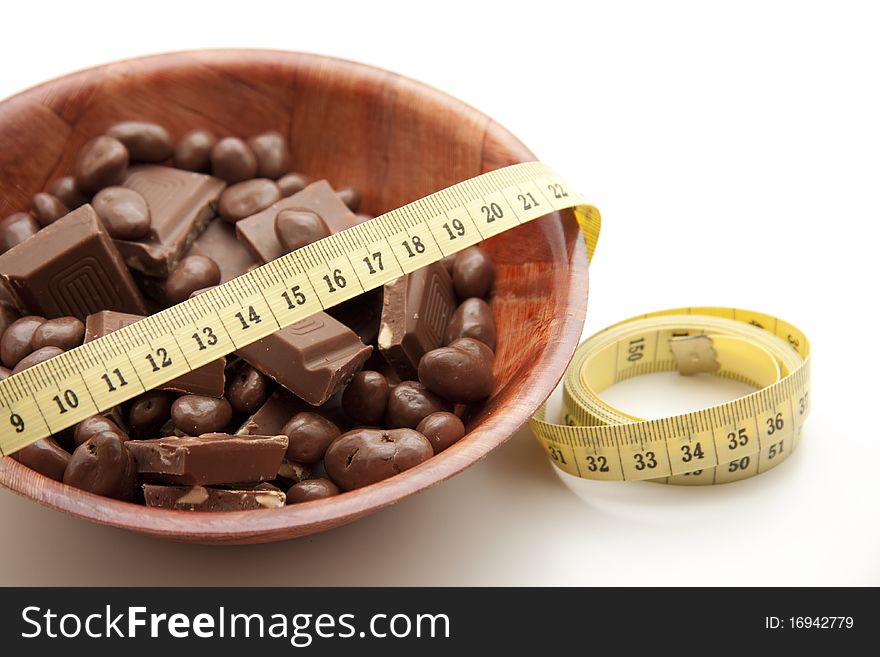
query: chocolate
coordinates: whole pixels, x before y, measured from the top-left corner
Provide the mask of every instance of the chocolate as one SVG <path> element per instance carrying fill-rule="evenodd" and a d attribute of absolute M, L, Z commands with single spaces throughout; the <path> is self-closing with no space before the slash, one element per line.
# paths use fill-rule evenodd
<path fill-rule="evenodd" d="M 416 430 L 427 438 L 431 444 L 435 455 L 446 449 L 459 440 L 465 435 L 465 427 L 459 417 L 452 413 L 443 411 L 428 415 L 417 425 Z"/>
<path fill-rule="evenodd" d="M 221 274 L 220 283 L 224 283 L 247 272 L 258 262 L 243 244 L 236 237 L 234 226 L 217 217 L 210 222 L 208 226 L 195 241 L 184 256 L 197 255 L 209 257 L 219 266 Z"/>
<path fill-rule="evenodd" d="M 277 179 L 289 172 L 291 164 L 291 156 L 287 141 L 279 132 L 268 132 L 250 138 L 247 143 L 257 159 L 257 175 L 266 178 Z"/>
<path fill-rule="evenodd" d="M 301 191 L 276 203 L 261 211 L 236 223 L 236 233 L 253 255 L 263 263 L 273 260 L 288 252 L 279 240 L 275 230 L 275 219 L 280 211 L 290 209 L 303 209 L 319 215 L 333 234 L 356 225 L 354 215 L 336 195 L 328 183 L 322 180 L 311 184 Z"/>
<path fill-rule="evenodd" d="M 74 175 L 77 189 L 88 194 L 93 194 L 105 187 L 116 183 L 129 164 L 129 153 L 123 144 L 117 139 L 107 136 L 99 136 L 86 143 L 81 149 L 77 157 L 74 169 Z"/>
<path fill-rule="evenodd" d="M 379 333 L 383 304 L 383 288 L 377 288 L 352 298 L 328 309 L 327 313 L 348 327 L 358 335 L 364 344 L 375 343 Z"/>
<path fill-rule="evenodd" d="M 281 191 L 274 181 L 267 178 L 257 178 L 237 183 L 228 187 L 219 198 L 218 212 L 221 217 L 229 223 L 234 223 L 241 219 L 245 218 L 270 206 L 281 198 Z"/>
<path fill-rule="evenodd" d="M 83 194 L 76 186 L 75 180 L 73 176 L 64 176 L 53 181 L 47 189 L 48 193 L 56 197 L 66 207 L 72 210 L 88 202 L 88 197 Z"/>
<path fill-rule="evenodd" d="M 346 205 L 352 212 L 356 212 L 359 208 L 361 200 L 361 196 L 359 192 L 351 188 L 344 188 L 337 191 L 337 195 Z"/>
<path fill-rule="evenodd" d="M 0 253 L 6 252 L 36 234 L 40 229 L 40 225 L 30 214 L 23 212 L 16 212 L 3 219 L 0 223 Z"/>
<path fill-rule="evenodd" d="M 433 413 L 451 410 L 451 405 L 430 391 L 421 383 L 417 381 L 403 381 L 390 390 L 387 405 L 385 423 L 389 428 L 409 428 L 413 429 L 427 416 Z"/>
<path fill-rule="evenodd" d="M 131 162 L 157 163 L 168 159 L 172 154 L 173 150 L 171 138 L 167 130 L 158 124 L 141 121 L 126 121 L 115 124 L 108 129 L 106 134 L 120 141 L 127 148 Z"/>
<path fill-rule="evenodd" d="M 60 447 L 53 438 L 45 438 L 37 441 L 15 453 L 15 457 L 19 462 L 37 472 L 56 481 L 62 481 L 71 457 L 70 453 Z"/>
<path fill-rule="evenodd" d="M 172 305 L 187 300 L 193 292 L 217 285 L 220 281 L 221 275 L 219 267 L 215 261 L 209 257 L 198 255 L 191 255 L 182 259 L 169 274 L 165 282 L 164 291 L 164 296 L 167 303 Z"/>
<path fill-rule="evenodd" d="M 351 330 L 325 313 L 319 313 L 295 323 L 236 351 L 236 354 L 258 370 L 314 406 L 322 405 L 359 370 L 372 351 L 372 347 L 365 346 Z"/>
<path fill-rule="evenodd" d="M 357 422 L 365 424 L 377 424 L 384 418 L 389 395 L 389 385 L 385 376 L 378 372 L 372 371 L 362 371 L 357 373 L 343 391 L 342 400 L 342 406 L 347 415 Z"/>
<path fill-rule="evenodd" d="M 43 192 L 35 195 L 32 200 L 32 206 L 37 222 L 44 227 L 64 216 L 70 211 L 58 198 L 48 193 Z"/>
<path fill-rule="evenodd" d="M 108 417 L 101 415 L 96 415 L 85 419 L 76 425 L 73 434 L 73 440 L 76 445 L 80 445 L 96 434 L 106 432 L 116 433 L 124 441 L 128 440 L 128 435 L 120 428 L 118 424 Z"/>
<path fill-rule="evenodd" d="M 301 209 L 289 209 L 280 211 L 277 215 L 275 221 L 275 229 L 278 240 L 287 252 L 293 251 L 324 238 L 330 235 L 330 231 L 323 219 L 312 211 Z"/>
<path fill-rule="evenodd" d="M 61 317 L 46 321 L 38 326 L 32 336 L 31 344 L 33 349 L 39 349 L 43 347 L 52 346 L 65 350 L 70 350 L 82 344 L 84 337 L 84 323 L 75 317 Z"/>
<path fill-rule="evenodd" d="M 311 477 L 311 464 L 307 465 L 296 461 L 290 460 L 285 457 L 280 466 L 276 480 L 284 485 L 289 486 Z"/>
<path fill-rule="evenodd" d="M 146 236 L 150 232 L 151 218 L 151 213 L 146 201 L 137 191 L 120 186 L 111 186 L 103 189 L 94 196 L 91 203 L 95 212 L 101 220 L 110 236 L 115 239 L 128 240 L 138 239 Z"/>
<path fill-rule="evenodd" d="M 177 168 L 197 172 L 208 172 L 211 164 L 211 152 L 218 139 L 210 131 L 198 129 L 189 132 L 182 137 L 175 147 L 174 152 L 174 164 Z"/>
<path fill-rule="evenodd" d="M 466 249 L 457 254 L 452 267 L 452 278 L 456 294 L 461 299 L 466 299 L 472 297 L 484 297 L 488 295 L 494 279 L 494 268 L 492 262 L 487 253 L 478 247 L 474 246 Z"/>
<path fill-rule="evenodd" d="M 415 378 L 419 361 L 426 352 L 441 346 L 447 328 L 447 324 L 455 309 L 456 303 L 451 280 L 445 268 L 439 263 L 434 263 L 385 285 L 381 320 L 378 338 L 378 349 L 403 380 Z"/>
<path fill-rule="evenodd" d="M 226 357 L 221 357 L 161 385 L 159 389 L 213 397 L 222 397 L 225 386 L 225 377 Z M 85 337 L 83 342 L 89 342 L 140 320 L 144 316 L 108 311 L 91 314 L 86 320 Z"/>
<path fill-rule="evenodd" d="M 265 376 L 246 363 L 237 363 L 238 366 L 229 378 L 226 390 L 226 397 L 233 409 L 237 413 L 253 413 L 263 405 L 269 395 L 269 383 Z"/>
<path fill-rule="evenodd" d="M 317 413 L 329 419 L 338 426 L 347 428 L 351 423 L 342 410 L 340 402 L 341 394 L 334 395 L 322 405 L 315 407 L 304 401 L 283 387 L 277 387 L 269 396 L 259 409 L 245 421 L 236 433 L 240 435 L 280 435 L 284 426 L 293 416 L 300 412 L 307 411 Z"/>
<path fill-rule="evenodd" d="M 112 432 L 103 432 L 95 435 L 76 448 L 64 473 L 63 483 L 96 494 L 126 501 L 132 500 L 135 495 L 137 482 L 133 458 L 118 435 Z"/>
<path fill-rule="evenodd" d="M 289 173 L 279 178 L 276 182 L 280 190 L 283 197 L 288 197 L 304 189 L 310 182 L 309 178 L 297 173 Z"/>
<path fill-rule="evenodd" d="M 276 489 L 252 487 L 248 488 L 220 488 L 199 486 L 166 486 L 146 483 L 143 488 L 147 506 L 167 509 L 210 512 L 239 511 L 281 508 L 285 505 L 286 497 L 282 491 Z"/>
<path fill-rule="evenodd" d="M 16 374 L 22 371 L 52 358 L 63 353 L 62 349 L 52 346 L 47 346 L 35 350 L 20 360 L 12 370 L 12 374 Z"/>
<path fill-rule="evenodd" d="M 167 437 L 150 440 L 130 441 L 125 444 L 136 459 L 138 471 L 146 481 L 159 483 L 201 485 L 262 481 L 275 479 L 288 443 L 287 436 L 236 436 L 219 433 L 210 433 L 195 437 L 186 436 L 181 438 Z"/>
<path fill-rule="evenodd" d="M 20 318 L 15 321 L 5 330 L 0 338 L 0 359 L 7 368 L 14 368 L 17 363 L 33 351 L 32 342 L 33 336 L 39 326 L 47 321 L 44 317 L 28 315 Z"/>
<path fill-rule="evenodd" d="M 460 338 L 449 345 L 431 351 L 424 355 L 419 365 L 419 380 L 430 390 L 444 399 L 458 403 L 470 403 L 484 399 L 491 394 L 493 382 L 494 353 L 482 342 L 469 338 Z"/>
<path fill-rule="evenodd" d="M 287 504 L 296 504 L 324 498 L 334 496 L 340 493 L 338 486 L 328 479 L 306 479 L 295 484 L 287 491 L 286 500 Z"/>
<path fill-rule="evenodd" d="M 0 277 L 6 280 L 18 299 L 19 305 L 30 312 L 49 317 L 73 316 L 82 320 L 89 314 L 102 310 L 141 313 L 146 313 L 145 303 L 119 253 L 90 205 L 84 205 L 40 231 L 37 235 L 0 256 Z"/>
<path fill-rule="evenodd" d="M 484 300 L 478 297 L 471 297 L 462 302 L 453 314 L 447 326 L 444 340 L 444 344 L 448 345 L 455 340 L 464 337 L 472 338 L 481 341 L 494 351 L 496 344 L 496 325 L 491 308 Z"/>
<path fill-rule="evenodd" d="M 341 432 L 334 423 L 320 415 L 310 412 L 302 412 L 297 414 L 287 422 L 281 432 L 288 436 L 289 441 L 286 455 L 287 459 L 304 463 L 313 463 L 322 459 L 329 444 L 339 436 Z"/>
<path fill-rule="evenodd" d="M 221 431 L 229 425 L 233 415 L 232 407 L 226 399 L 209 397 L 197 395 L 184 395 L 175 400 L 171 408 L 171 417 L 175 427 L 185 435 L 200 435 L 206 433 Z"/>
<path fill-rule="evenodd" d="M 257 161 L 253 152 L 247 144 L 239 138 L 228 137 L 216 142 L 211 151 L 211 165 L 213 175 L 231 184 L 256 177 L 257 173 Z"/>
<path fill-rule="evenodd" d="M 432 447 L 425 437 L 411 429 L 396 429 L 386 430 L 358 429 L 343 434 L 333 442 L 327 450 L 324 463 L 330 477 L 341 489 L 350 490 L 368 485 L 380 481 L 418 465 L 433 456 Z"/>
<path fill-rule="evenodd" d="M 160 429 L 170 420 L 171 408 L 175 398 L 172 394 L 158 390 L 150 390 L 135 398 L 130 405 L 128 413 L 128 423 L 131 436 L 137 439 L 152 438 L 160 434 Z"/>
<path fill-rule="evenodd" d="M 216 203 L 225 186 L 222 180 L 201 174 L 156 165 L 142 165 L 128 169 L 122 185 L 139 193 L 147 203 L 151 216 L 150 230 L 146 236 L 138 240 L 116 240 L 116 245 L 128 266 L 151 276 L 165 276 L 170 272 L 213 217 Z"/>

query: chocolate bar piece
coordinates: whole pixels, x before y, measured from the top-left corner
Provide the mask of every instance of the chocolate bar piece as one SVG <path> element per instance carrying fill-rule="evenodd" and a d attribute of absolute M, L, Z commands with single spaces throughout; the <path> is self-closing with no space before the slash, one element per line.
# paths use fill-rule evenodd
<path fill-rule="evenodd" d="M 439 261 L 384 285 L 383 307 L 378 338 L 378 349 L 403 380 L 416 380 L 419 360 L 425 353 L 442 345 L 448 321 L 457 307 L 451 278 L 445 268 Z"/>
<path fill-rule="evenodd" d="M 357 222 L 355 216 L 339 198 L 327 181 L 321 180 L 310 185 L 292 196 L 280 200 L 264 210 L 239 221 L 235 225 L 237 236 L 261 263 L 266 263 L 287 253 L 287 249 L 280 242 L 275 231 L 275 217 L 281 210 L 299 208 L 310 210 L 320 216 L 333 234 L 354 226 Z"/>
<path fill-rule="evenodd" d="M 320 313 L 291 325 L 236 351 L 238 355 L 256 369 L 268 376 L 313 406 L 322 405 L 359 370 L 372 351 L 372 347 L 364 345 L 355 333 L 325 313 Z"/>
<path fill-rule="evenodd" d="M 236 436 L 220 433 L 209 433 L 196 437 L 166 437 L 148 440 L 127 441 L 126 446 L 135 458 L 138 472 L 144 480 L 153 483 L 203 485 L 246 482 L 256 482 L 275 479 L 288 445 L 288 439 L 286 435 L 268 436 Z"/>
<path fill-rule="evenodd" d="M 219 488 L 199 486 L 169 486 L 150 484 L 144 484 L 143 489 L 147 506 L 170 509 L 213 512 L 268 509 L 284 507 L 287 497 L 280 489 L 264 484 L 247 488 Z"/>
<path fill-rule="evenodd" d="M 108 309 L 125 312 L 147 313 L 145 302 L 114 244 L 90 205 L 82 205 L 0 256 L 0 275 L 16 298 L 18 307 L 30 313 L 50 318 L 73 316 L 83 321 L 90 313 Z"/>
<path fill-rule="evenodd" d="M 221 284 L 245 273 L 254 265 L 261 264 L 236 237 L 235 227 L 222 219 L 218 218 L 212 220 L 186 253 L 184 257 L 191 255 L 200 255 L 208 257 L 215 261 L 221 270 Z"/>
<path fill-rule="evenodd" d="M 187 250 L 215 215 L 215 207 L 225 184 L 222 180 L 205 175 L 162 166 L 145 165 L 128 168 L 123 186 L 139 193 L 145 200 L 150 209 L 151 219 L 150 231 L 144 238 L 137 240 L 114 240 L 127 265 L 150 276 L 166 276 L 179 261 Z"/>
<path fill-rule="evenodd" d="M 221 357 L 179 377 L 159 386 L 160 389 L 219 398 L 223 396 L 225 387 L 225 375 L 226 357 Z M 85 337 L 84 342 L 89 342 L 140 320 L 144 316 L 110 311 L 103 311 L 89 315 L 86 319 Z"/>
<path fill-rule="evenodd" d="M 379 288 L 360 295 L 331 308 L 327 312 L 336 319 L 352 329 L 361 339 L 364 344 L 374 343 L 378 336 L 383 304 L 383 289 Z"/>
<path fill-rule="evenodd" d="M 248 418 L 237 431 L 236 435 L 276 435 L 282 433 L 282 429 L 292 417 L 298 413 L 305 411 L 316 413 L 332 421 L 341 429 L 345 430 L 351 423 L 341 406 L 341 394 L 335 394 L 326 402 L 319 407 L 315 407 L 305 402 L 285 388 L 279 387 L 268 397 L 261 407 Z"/>

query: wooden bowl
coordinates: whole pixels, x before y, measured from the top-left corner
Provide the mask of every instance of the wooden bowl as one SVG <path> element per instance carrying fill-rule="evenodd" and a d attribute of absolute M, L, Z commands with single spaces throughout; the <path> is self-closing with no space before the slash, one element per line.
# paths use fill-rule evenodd
<path fill-rule="evenodd" d="M 364 212 L 378 214 L 473 176 L 511 163 L 537 159 L 519 140 L 482 113 L 435 89 L 381 69 L 325 57 L 287 52 L 230 50 L 172 53 L 115 63 L 61 77 L 0 102 L 0 217 L 30 207 L 30 198 L 57 177 L 71 173 L 78 147 L 120 119 L 142 119 L 162 123 L 176 138 L 192 128 L 205 127 L 220 135 L 246 136 L 275 129 L 289 136 L 296 171 L 362 191 Z M 382 482 L 332 498 L 272 511 L 209 513 L 152 509 L 90 494 L 43 477 L 8 457 L 0 460 L 0 484 L 49 507 L 101 523 L 171 539 L 205 543 L 255 543 L 291 538 L 322 531 L 357 519 L 444 480 L 477 461 L 503 442 L 528 419 L 558 383 L 579 339 L 586 310 L 588 283 L 586 250 L 573 218 L 556 213 L 498 236 L 484 244 L 495 260 L 496 280 L 492 301 L 498 329 L 495 394 L 485 403 L 472 409 L 466 421 L 470 433 L 453 447 L 417 467 Z"/>

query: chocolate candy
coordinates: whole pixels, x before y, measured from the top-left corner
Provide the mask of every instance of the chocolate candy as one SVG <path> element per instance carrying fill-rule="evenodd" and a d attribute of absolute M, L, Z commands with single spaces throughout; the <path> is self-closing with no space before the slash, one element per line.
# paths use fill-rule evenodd
<path fill-rule="evenodd" d="M 197 129 L 189 132 L 180 139 L 174 150 L 174 163 L 175 167 L 196 172 L 206 172 L 210 169 L 211 161 L 211 152 L 218 139 L 210 131 Z"/>
<path fill-rule="evenodd" d="M 322 459 L 329 444 L 339 436 L 341 432 L 333 422 L 317 414 L 309 412 L 302 412 L 297 414 L 283 427 L 282 432 L 290 438 L 286 454 L 288 459 L 305 463 L 313 463 Z"/>
<path fill-rule="evenodd" d="M 103 310 L 111 310 L 146 314 L 146 306 L 140 293 L 112 241 L 90 205 L 84 205 L 43 229 L 37 235 L 0 256 L 0 277 L 5 278 L 16 295 L 21 306 L 30 312 L 49 317 L 73 316 L 81 320 L 91 313 Z"/>
<path fill-rule="evenodd" d="M 244 482 L 256 482 L 274 479 L 277 473 L 288 444 L 287 436 L 236 436 L 219 433 L 210 433 L 195 437 L 169 437 L 150 440 L 128 441 L 126 445 L 135 458 L 138 471 L 146 481 L 158 483 L 201 485 Z"/>
<path fill-rule="evenodd" d="M 38 349 L 49 346 L 54 346 L 66 351 L 74 348 L 82 344 L 84 337 L 84 323 L 75 317 L 62 317 L 49 320 L 39 325 L 34 332 L 32 338 L 32 349 Z"/>
<path fill-rule="evenodd" d="M 211 512 L 255 510 L 279 508 L 285 505 L 286 495 L 277 488 L 218 488 L 199 486 L 166 486 L 146 483 L 143 487 L 147 506 L 168 509 Z M 268 486 L 266 483 L 258 486 Z"/>
<path fill-rule="evenodd" d="M 279 467 L 278 475 L 276 479 L 288 486 L 311 477 L 311 466 L 296 461 L 290 460 L 285 457 Z"/>
<path fill-rule="evenodd" d="M 431 444 L 435 455 L 446 449 L 463 437 L 465 433 L 465 428 L 459 417 L 452 413 L 444 411 L 430 414 L 421 421 L 416 428 L 418 432 L 425 436 Z"/>
<path fill-rule="evenodd" d="M 351 188 L 344 188 L 337 191 L 337 195 L 346 205 L 353 212 L 357 212 L 360 205 L 361 199 L 360 193 Z"/>
<path fill-rule="evenodd" d="M 184 395 L 175 400 L 171 408 L 171 417 L 175 427 L 184 434 L 191 435 L 199 435 L 223 430 L 231 421 L 233 412 L 230 403 L 225 399 L 194 395 Z"/>
<path fill-rule="evenodd" d="M 0 253 L 6 252 L 36 234 L 40 229 L 40 225 L 30 214 L 23 212 L 16 212 L 3 219 L 0 223 Z"/>
<path fill-rule="evenodd" d="M 48 346 L 37 349 L 20 360 L 12 370 L 12 374 L 16 374 L 31 367 L 63 353 L 63 350 L 53 346 Z"/>
<path fill-rule="evenodd" d="M 278 213 L 275 220 L 275 230 L 278 240 L 287 251 L 293 251 L 324 238 L 330 235 L 330 231 L 323 219 L 313 212 L 308 210 L 287 209 Z"/>
<path fill-rule="evenodd" d="M 77 189 L 89 194 L 93 194 L 104 187 L 115 184 L 129 164 L 129 154 L 125 146 L 117 139 L 107 136 L 99 136 L 86 143 L 79 152 L 75 165 L 74 174 Z"/>
<path fill-rule="evenodd" d="M 222 397 L 225 386 L 225 377 L 226 357 L 221 357 L 161 385 L 160 389 L 213 397 Z M 87 316 L 84 342 L 89 342 L 140 320 L 144 316 L 108 311 L 104 311 Z"/>
<path fill-rule="evenodd" d="M 466 299 L 470 297 L 486 297 L 490 290 L 494 279 L 494 268 L 492 262 L 487 253 L 478 247 L 470 247 L 458 253 L 453 264 L 452 277 L 456 293 L 460 299 Z"/>
<path fill-rule="evenodd" d="M 120 141 L 126 148 L 132 162 L 156 163 L 168 159 L 172 154 L 173 150 L 171 138 L 167 130 L 163 127 L 154 123 L 139 121 L 126 121 L 115 124 L 107 130 L 106 134 Z"/>
<path fill-rule="evenodd" d="M 250 138 L 247 142 L 255 156 L 257 161 L 257 175 L 265 178 L 278 179 L 289 171 L 291 156 L 286 139 L 279 132 L 269 132 Z"/>
<path fill-rule="evenodd" d="M 297 209 L 311 211 L 320 216 L 332 233 L 339 232 L 356 225 L 354 215 L 340 200 L 326 181 L 319 181 L 309 185 L 302 191 L 281 200 L 266 209 L 236 223 L 236 234 L 254 256 L 264 263 L 271 261 L 288 252 L 278 238 L 275 227 L 275 220 L 279 212 L 288 209 Z"/>
<path fill-rule="evenodd" d="M 226 397 L 235 413 L 253 413 L 263 405 L 269 395 L 269 385 L 267 379 L 258 371 L 249 365 L 242 363 L 241 365 L 230 379 L 226 389 Z"/>
<path fill-rule="evenodd" d="M 236 351 L 239 356 L 255 368 L 314 406 L 322 404 L 358 371 L 371 353 L 372 347 L 364 345 L 351 330 L 325 313 L 319 313 L 291 325 Z"/>
<path fill-rule="evenodd" d="M 286 497 L 287 504 L 296 504 L 338 495 L 340 491 L 337 485 L 328 479 L 307 479 L 294 484 L 288 491 Z"/>
<path fill-rule="evenodd" d="M 119 186 L 112 186 L 103 189 L 95 195 L 92 201 L 92 206 L 96 213 L 103 223 L 111 237 L 122 240 L 132 240 L 144 237 L 150 232 L 151 218 L 150 210 L 144 198 L 134 190 Z"/>
<path fill-rule="evenodd" d="M 455 309 L 455 297 L 450 277 L 444 267 L 437 262 L 400 278 L 384 286 L 383 308 L 378 339 L 378 349 L 402 379 L 415 379 L 419 361 L 424 353 L 442 345 L 448 322 Z"/>
<path fill-rule="evenodd" d="M 365 424 L 378 424 L 384 417 L 389 395 L 389 386 L 386 377 L 377 371 L 361 371 L 354 376 L 343 392 L 342 399 L 342 406 L 347 415 L 357 422 Z"/>
<path fill-rule="evenodd" d="M 288 197 L 303 190 L 308 185 L 310 181 L 307 177 L 297 173 L 289 173 L 279 178 L 276 182 L 280 190 L 283 197 Z"/>
<path fill-rule="evenodd" d="M 124 441 L 128 440 L 128 435 L 111 419 L 102 415 L 96 415 L 85 419 L 75 426 L 73 436 L 73 440 L 76 445 L 80 445 L 96 434 L 107 432 L 116 433 Z"/>
<path fill-rule="evenodd" d="M 462 302 L 451 317 L 446 330 L 444 344 L 448 344 L 459 338 L 466 337 L 481 341 L 494 351 L 496 344 L 496 327 L 494 317 L 490 306 L 482 299 L 478 297 L 471 297 Z"/>
<path fill-rule="evenodd" d="M 216 142 L 211 151 L 211 162 L 213 175 L 231 184 L 256 177 L 257 173 L 257 161 L 253 152 L 247 144 L 239 138 L 228 137 Z"/>
<path fill-rule="evenodd" d="M 149 234 L 140 240 L 117 240 L 116 245 L 130 267 L 151 276 L 167 276 L 214 215 L 214 207 L 225 186 L 221 179 L 162 166 L 143 165 L 130 168 L 122 185 L 139 193 L 147 203 L 151 214 L 151 222 Z"/>
<path fill-rule="evenodd" d="M 114 432 L 103 432 L 94 435 L 75 449 L 62 478 L 64 483 L 92 493 L 126 501 L 132 500 L 135 495 L 137 483 L 134 464 L 131 454 L 127 451 L 121 438 Z"/>
<path fill-rule="evenodd" d="M 35 195 L 32 200 L 32 206 L 37 222 L 42 226 L 46 226 L 52 223 L 68 213 L 69 209 L 56 197 L 48 193 L 43 192 Z"/>
<path fill-rule="evenodd" d="M 237 183 L 228 187 L 219 198 L 218 212 L 223 219 L 230 223 L 234 223 L 239 220 L 252 215 L 266 208 L 281 199 L 281 191 L 275 182 L 267 178 L 257 178 Z"/>
<path fill-rule="evenodd" d="M 215 261 L 208 257 L 197 255 L 191 255 L 181 260 L 171 272 L 165 282 L 165 296 L 168 304 L 176 304 L 188 299 L 193 292 L 216 285 L 220 282 L 221 276 L 220 270 Z"/>
<path fill-rule="evenodd" d="M 171 418 L 171 408 L 175 398 L 172 394 L 158 390 L 150 390 L 137 397 L 132 401 L 128 414 L 128 424 L 131 436 L 139 439 L 156 437 L 161 427 Z"/>
<path fill-rule="evenodd" d="M 39 326 L 46 321 L 45 317 L 28 315 L 20 318 L 12 323 L 4 332 L 0 340 L 0 359 L 6 367 L 13 368 L 24 358 L 33 351 L 32 343 L 33 336 Z"/>
<path fill-rule="evenodd" d="M 210 222 L 207 228 L 198 237 L 184 256 L 197 255 L 209 257 L 219 266 L 221 274 L 220 283 L 224 283 L 250 270 L 258 262 L 243 244 L 236 237 L 234 226 L 217 217 Z"/>
<path fill-rule="evenodd" d="M 434 455 L 430 444 L 424 436 L 410 429 L 394 429 L 388 430 L 358 429 L 343 434 L 333 442 L 327 450 L 324 461 L 329 476 L 341 489 L 348 490 L 362 487 L 380 481 L 418 465 Z"/>
<path fill-rule="evenodd" d="M 20 450 L 14 456 L 19 462 L 37 472 L 56 481 L 62 481 L 71 456 L 67 451 L 60 447 L 52 437 L 39 440 Z"/>
<path fill-rule="evenodd" d="M 469 403 L 484 399 L 492 393 L 493 381 L 494 354 L 483 342 L 469 338 L 459 338 L 446 347 L 441 347 L 425 354 L 419 365 L 419 380 L 430 390 L 445 399 L 458 403 Z"/>
<path fill-rule="evenodd" d="M 66 207 L 71 211 L 88 202 L 88 197 L 83 194 L 76 186 L 75 180 L 73 176 L 64 176 L 53 181 L 48 188 L 48 193 L 54 196 Z"/>
<path fill-rule="evenodd" d="M 422 383 L 415 381 L 403 381 L 392 389 L 389 394 L 386 415 L 386 426 L 393 428 L 407 428 L 414 429 L 427 416 L 433 413 L 451 410 L 449 404 L 426 388 Z"/>

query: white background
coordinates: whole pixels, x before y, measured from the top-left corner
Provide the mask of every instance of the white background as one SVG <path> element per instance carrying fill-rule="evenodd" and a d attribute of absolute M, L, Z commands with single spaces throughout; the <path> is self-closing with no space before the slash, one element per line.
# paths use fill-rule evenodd
<path fill-rule="evenodd" d="M 389 68 L 436 86 L 476 106 L 506 126 L 602 209 L 605 225 L 593 267 L 586 333 L 647 310 L 684 305 L 732 305 L 775 313 L 803 328 L 814 342 L 813 407 L 798 454 L 770 473 L 732 485 L 694 489 L 641 484 L 599 484 L 558 476 L 525 429 L 481 463 L 446 483 L 348 527 L 297 541 L 261 546 L 218 548 L 171 544 L 75 520 L 0 490 L 0 584 L 373 584 L 377 585 L 880 584 L 880 518 L 876 476 L 880 450 L 873 414 L 879 400 L 873 366 L 877 350 L 876 194 L 880 177 L 880 25 L 869 3 L 829 2 L 591 2 L 416 3 L 158 2 L 143 3 L 15 3 L 4 7 L 0 58 L 0 98 L 71 70 L 130 56 L 168 50 L 228 46 L 294 49 L 335 55 Z M 695 398 L 673 376 L 666 386 L 629 386 L 630 409 L 662 413 L 720 399 L 723 386 Z"/>

